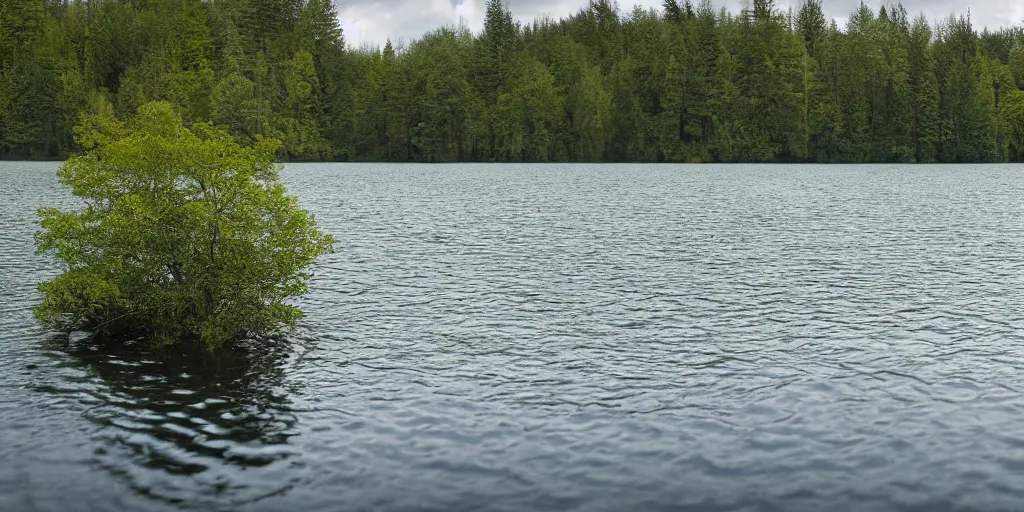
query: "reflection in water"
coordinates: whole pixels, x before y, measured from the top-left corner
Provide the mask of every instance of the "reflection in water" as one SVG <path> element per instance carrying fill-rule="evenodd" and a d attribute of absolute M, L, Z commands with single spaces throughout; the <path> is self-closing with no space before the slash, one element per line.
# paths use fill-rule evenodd
<path fill-rule="evenodd" d="M 72 379 L 76 396 L 87 407 L 83 416 L 100 427 L 94 440 L 96 462 L 102 468 L 123 479 L 138 493 L 170 503 L 189 501 L 192 505 L 196 496 L 207 496 L 217 504 L 249 502 L 288 491 L 291 485 L 286 475 L 289 457 L 295 453 L 288 446 L 289 438 L 295 435 L 296 416 L 291 412 L 282 367 L 289 357 L 290 347 L 280 340 L 250 341 L 231 351 L 223 351 L 213 355 L 189 349 L 145 349 L 142 343 L 124 343 L 92 339 L 78 333 L 60 335 L 51 342 L 51 353 L 68 354 L 63 363 L 83 371 Z M 60 393 L 70 389 L 41 385 L 37 391 Z"/>

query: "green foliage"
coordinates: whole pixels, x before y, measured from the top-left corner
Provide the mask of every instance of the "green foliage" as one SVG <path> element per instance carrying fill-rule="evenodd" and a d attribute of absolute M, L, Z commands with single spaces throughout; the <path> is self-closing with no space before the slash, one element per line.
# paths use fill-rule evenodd
<path fill-rule="evenodd" d="M 940 95 L 935 67 L 935 62 L 930 46 L 932 39 L 932 32 L 923 16 L 914 21 L 910 36 L 910 43 L 908 55 L 910 98 L 912 121 L 911 137 L 914 142 L 914 155 L 917 162 L 930 163 L 937 160 L 940 128 L 940 114 L 939 109 Z"/>
<path fill-rule="evenodd" d="M 94 102 L 95 113 L 84 117 L 77 139 L 87 152 L 71 157 L 59 170 L 59 179 L 84 201 L 84 208 L 67 212 L 48 207 L 40 211 L 42 231 L 37 235 L 38 252 L 53 254 L 65 269 L 63 274 L 39 286 L 44 302 L 35 310 L 38 317 L 52 322 L 64 319 L 87 328 L 137 332 L 168 344 L 195 335 L 211 350 L 244 333 L 264 332 L 282 324 L 292 324 L 302 313 L 287 301 L 306 292 L 310 266 L 317 257 L 332 250 L 333 238 L 316 230 L 314 220 L 280 184 L 272 160 L 279 143 L 271 139 L 258 139 L 252 148 L 237 145 L 225 131 L 200 123 L 187 128 L 169 103 L 146 103 L 127 124 L 117 120 L 110 104 L 100 99 Z"/>
<path fill-rule="evenodd" d="M 803 0 L 787 12 L 774 0 L 749 0 L 738 13 L 716 8 L 710 0 L 662 0 L 660 9 L 635 7 L 627 11 L 613 0 L 588 0 L 578 12 L 561 20 L 545 18 L 524 25 L 515 19 L 506 0 L 487 0 L 482 31 L 475 34 L 463 26 L 437 28 L 408 45 L 348 48 L 332 0 L 0 0 L 0 158 L 63 158 L 75 150 L 72 128 L 97 95 L 109 101 L 123 120 L 151 101 L 167 101 L 187 123 L 211 122 L 224 128 L 242 145 L 264 137 L 284 142 L 275 158 L 287 160 L 712 162 L 716 161 L 947 162 L 1018 160 L 1024 143 L 1015 127 L 1014 92 L 1024 89 L 1024 33 L 1019 26 L 976 34 L 968 17 L 954 17 L 933 27 L 923 17 L 911 20 L 902 4 L 887 1 L 877 10 L 862 1 L 842 28 L 827 17 L 822 0 Z"/>
<path fill-rule="evenodd" d="M 562 129 L 565 122 L 561 95 L 548 68 L 536 61 L 528 61 L 520 64 L 522 68 L 516 74 L 517 79 L 509 91 L 499 96 L 496 112 L 498 140 L 496 150 L 499 158 L 506 161 L 538 161 L 543 162 L 555 160 L 563 153 L 556 137 L 557 132 Z"/>
<path fill-rule="evenodd" d="M 1009 66 L 1018 88 L 1024 89 L 1024 41 L 1018 41 L 1013 47 L 1008 58 L 1009 62 Z"/>

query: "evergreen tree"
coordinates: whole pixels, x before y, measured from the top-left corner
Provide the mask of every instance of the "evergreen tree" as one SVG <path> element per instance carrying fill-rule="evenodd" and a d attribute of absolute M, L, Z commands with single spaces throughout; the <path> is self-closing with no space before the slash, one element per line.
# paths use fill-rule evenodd
<path fill-rule="evenodd" d="M 821 0 L 805 0 L 798 13 L 797 22 L 797 29 L 802 37 L 806 48 L 811 57 L 817 59 L 819 56 L 819 48 L 826 32 L 826 21 L 822 7 Z"/>
<path fill-rule="evenodd" d="M 663 8 L 664 10 L 664 17 L 666 21 L 673 23 L 680 23 L 684 18 L 683 11 L 677 0 L 664 0 Z"/>
<path fill-rule="evenodd" d="M 912 122 L 910 135 L 914 142 L 914 155 L 917 162 L 929 163 L 937 160 L 940 134 L 939 91 L 931 43 L 933 35 L 927 21 L 922 15 L 916 19 L 911 30 L 908 56 L 909 72 L 910 102 L 912 114 Z"/>
<path fill-rule="evenodd" d="M 988 161 L 993 158 L 994 142 L 990 129 L 991 116 L 985 111 L 983 100 L 984 91 L 979 90 L 986 85 L 979 81 L 982 71 L 977 39 L 969 18 L 962 16 L 950 18 L 941 30 L 936 47 L 938 77 L 940 89 L 940 110 L 943 114 L 942 133 L 940 140 L 940 159 L 950 162 L 969 162 Z"/>
<path fill-rule="evenodd" d="M 1024 91 L 1024 42 L 1018 41 L 1013 47 L 1008 57 L 1009 64 L 1011 71 L 1016 83 L 1017 87 Z"/>
<path fill-rule="evenodd" d="M 474 35 L 464 28 L 439 28 L 408 45 L 348 48 L 333 0 L 0 0 L 0 158 L 63 158 L 77 148 L 71 133 L 82 114 L 107 101 L 122 118 L 155 100 L 170 103 L 186 124 L 214 121 L 244 145 L 269 136 L 283 141 L 280 159 L 475 161 L 806 161 L 839 162 L 894 161 L 1006 161 L 1024 155 L 1024 33 L 1019 26 L 975 33 L 968 17 L 954 17 L 933 30 L 922 17 L 910 22 L 905 7 L 892 1 L 875 11 L 862 2 L 842 29 L 826 16 L 821 0 L 802 0 L 797 9 L 783 12 L 773 0 L 751 0 L 740 13 L 715 8 L 709 0 L 662 0 L 662 11 L 637 7 L 623 12 L 614 0 L 590 0 L 577 13 L 560 20 L 544 18 L 524 26 L 515 21 L 505 0 L 487 0 L 483 31 Z"/>

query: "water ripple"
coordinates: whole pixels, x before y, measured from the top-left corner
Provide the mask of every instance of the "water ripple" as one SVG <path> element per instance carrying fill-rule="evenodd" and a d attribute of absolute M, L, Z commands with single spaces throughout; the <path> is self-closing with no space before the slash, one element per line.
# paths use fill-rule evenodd
<path fill-rule="evenodd" d="M 1020 166 L 920 167 L 884 166 L 485 166 L 292 165 L 283 173 L 292 190 L 340 242 L 338 252 L 320 261 L 300 327 L 266 357 L 243 351 L 225 360 L 150 357 L 138 348 L 98 349 L 81 333 L 50 333 L 30 319 L 36 283 L 59 269 L 32 253 L 33 209 L 72 200 L 53 178 L 54 164 L 0 164 L 0 224 L 0 460 L 1 510 L 714 510 L 1016 510 L 1024 500 L 1024 337 L 1023 170 Z"/>

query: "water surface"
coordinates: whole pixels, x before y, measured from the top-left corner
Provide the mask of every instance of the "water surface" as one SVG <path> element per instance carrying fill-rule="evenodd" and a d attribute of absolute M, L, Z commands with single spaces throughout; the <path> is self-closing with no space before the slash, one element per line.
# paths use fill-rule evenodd
<path fill-rule="evenodd" d="M 282 174 L 293 191 L 339 241 L 338 253 L 321 259 L 299 328 L 268 354 L 207 359 L 184 356 L 160 360 L 134 348 L 98 351 L 81 333 L 55 333 L 31 319 L 36 283 L 58 271 L 52 262 L 31 252 L 36 207 L 75 204 L 54 176 L 56 165 L 0 162 L 0 510 L 255 510 L 507 511 L 520 510 L 809 510 L 1015 510 L 1024 500 L 1024 166 L 486 166 L 292 165 Z"/>

